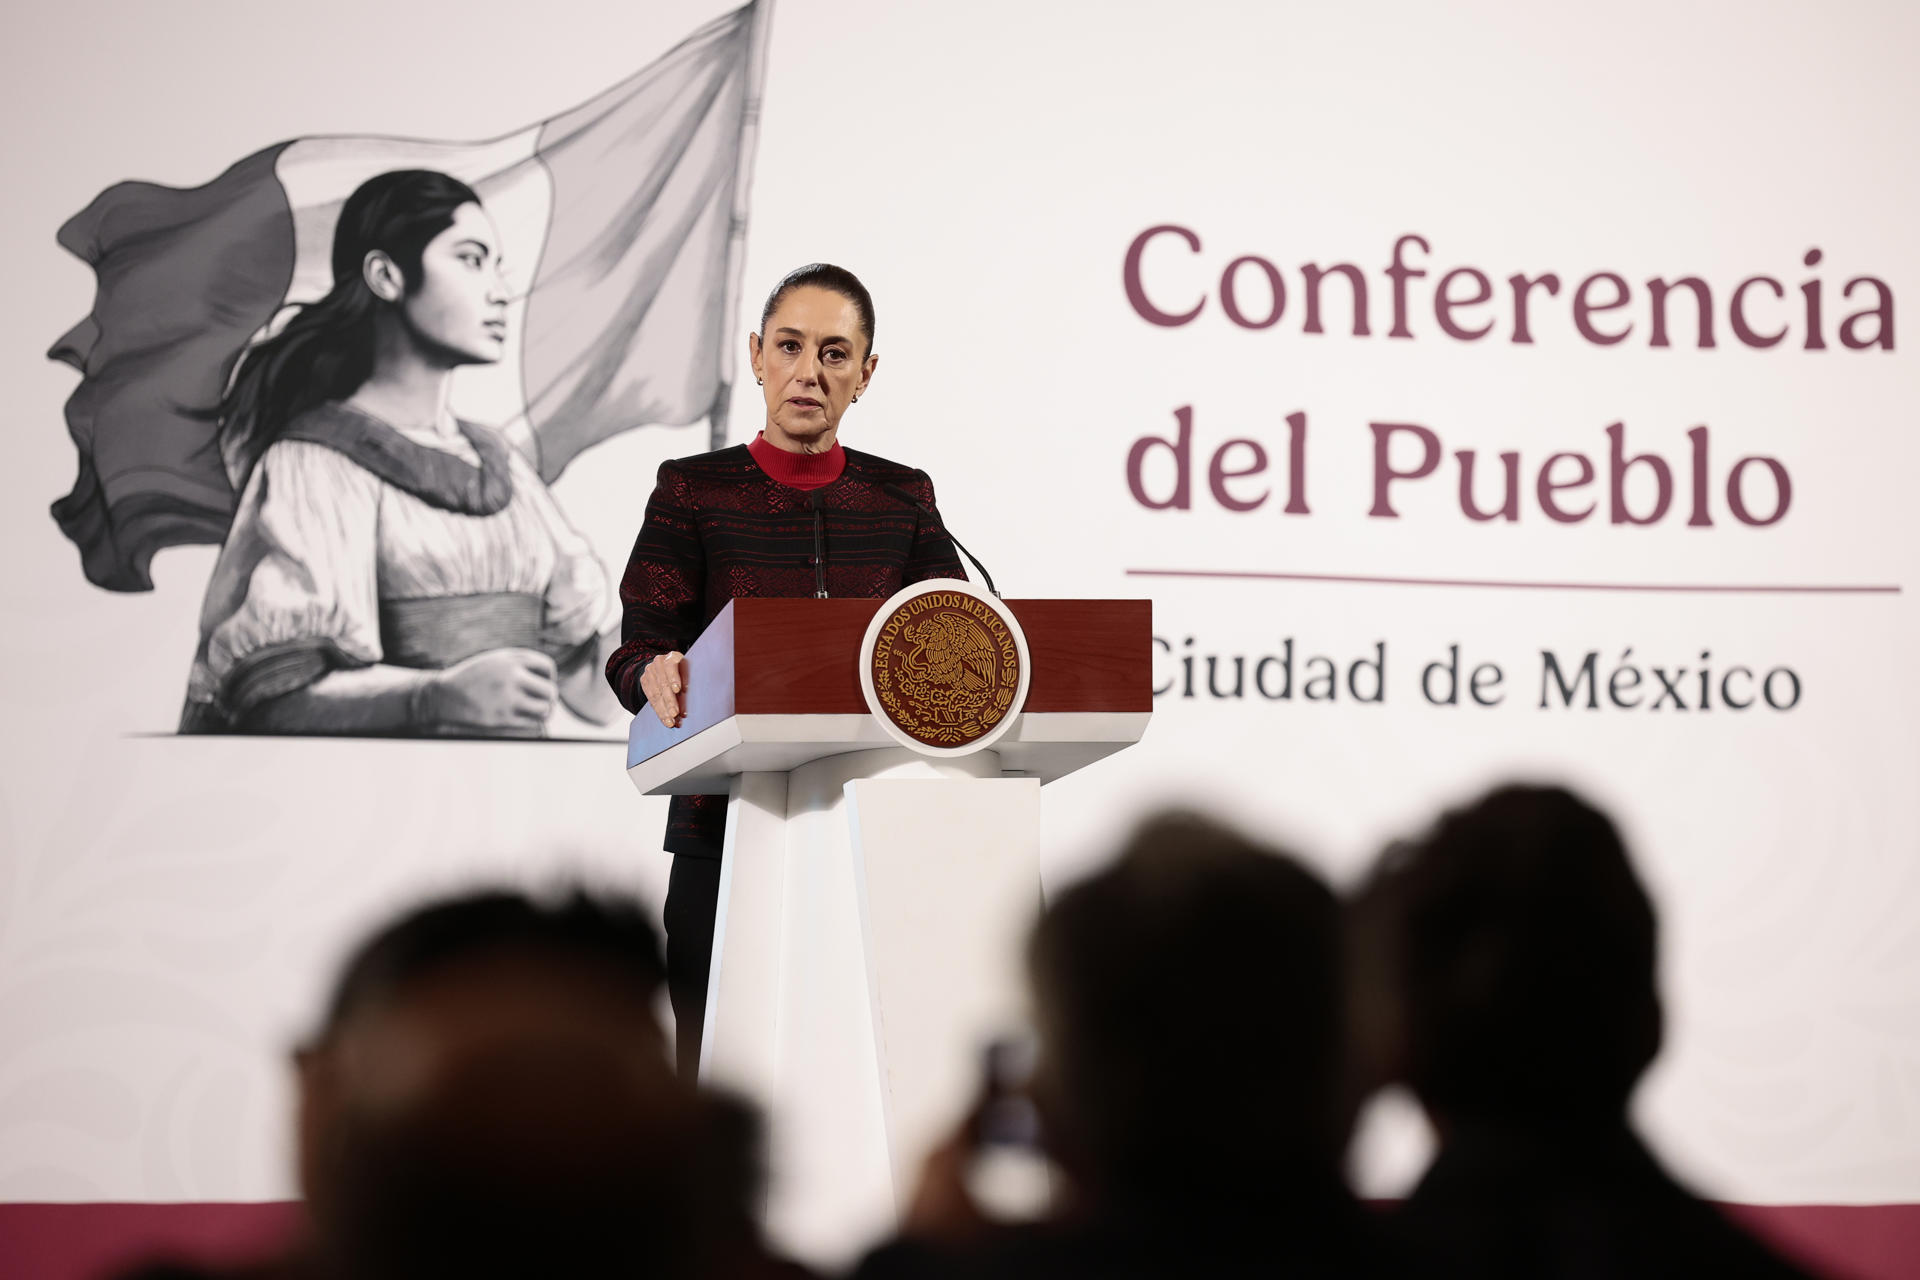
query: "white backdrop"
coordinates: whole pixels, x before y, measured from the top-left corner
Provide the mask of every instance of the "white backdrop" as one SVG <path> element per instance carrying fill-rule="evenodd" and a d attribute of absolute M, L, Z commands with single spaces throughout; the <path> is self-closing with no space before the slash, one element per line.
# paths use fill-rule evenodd
<path fill-rule="evenodd" d="M 1159 569 L 1568 583 L 1913 585 L 1916 367 L 1897 312 L 1916 288 L 1917 16 L 1905 6 L 1620 5 L 1574 17 L 1526 5 L 924 5 L 778 0 L 752 198 L 743 312 L 790 266 L 825 258 L 860 272 L 878 299 L 880 371 L 842 439 L 930 470 L 949 519 L 1014 597 L 1152 595 L 1166 681 L 1181 654 L 1296 654 L 1293 700 L 1211 698 L 1166 696 L 1141 747 L 1047 791 L 1047 879 L 1055 886 L 1095 862 L 1136 814 L 1166 800 L 1212 806 L 1290 843 L 1341 883 L 1436 806 L 1509 774 L 1571 780 L 1619 812 L 1662 908 L 1670 1042 L 1639 1103 L 1661 1150 L 1718 1197 L 1780 1203 L 1920 1200 L 1920 903 L 1912 595 L 1581 591 L 1129 575 Z M 0 365 L 14 394 L 4 521 L 8 740 L 0 799 L 0 1200 L 220 1200 L 287 1196 L 285 1047 L 312 1016 L 334 959 L 371 917 L 436 885 L 578 873 L 661 897 L 663 802 L 633 795 L 616 746 L 173 738 L 212 547 L 163 552 L 145 596 L 95 590 L 46 512 L 74 472 L 60 411 L 76 375 L 41 356 L 89 305 L 92 278 L 52 240 L 62 220 L 123 177 L 194 186 L 268 142 L 316 132 L 487 139 L 555 113 L 641 67 L 725 5 L 576 1 L 166 5 L 84 0 L 15 17 L 0 56 L 9 198 L 0 212 L 14 282 L 0 324 Z M 632 431 L 579 457 L 555 493 L 613 567 L 623 564 L 658 460 L 704 449 L 702 427 Z M 1600 479 L 1564 504 L 1605 497 L 1608 425 L 1675 465 L 1675 510 L 1651 527 L 1546 519 L 1533 480 L 1549 453 L 1586 453 Z M 1803 691 L 1791 711 L 1612 707 L 1604 683 L 1629 649 L 1651 701 L 1654 668 L 1791 668 Z M 1147 510 L 1128 493 L 1127 453 L 1142 436 L 1170 436 L 1183 406 L 1194 419 L 1193 509 Z M 1393 488 L 1397 519 L 1372 517 L 1372 422 L 1424 424 L 1448 452 L 1433 476 Z M 1766 528 L 1741 525 L 1722 497 L 1727 467 L 1747 454 L 1777 458 L 1794 486 L 1788 515 Z M 1222 312 L 1220 272 L 1243 254 L 1271 260 L 1290 293 L 1280 321 L 1251 331 Z M 1506 673 L 1498 707 L 1432 706 L 1419 694 L 1420 669 L 1451 646 Z M 1229 491 L 1279 495 L 1241 514 L 1212 501 L 1207 462 L 1230 436 L 1261 441 L 1274 469 Z M 1712 288 L 1717 346 L 1698 348 L 1687 293 L 1674 295 L 1670 347 L 1651 346 L 1647 279 L 1689 276 Z M 1327 279 L 1323 334 L 1304 333 L 1301 265 L 1347 262 L 1366 273 L 1372 333 L 1354 337 L 1344 282 Z M 1511 523 L 1462 516 L 1454 450 L 1479 451 L 1481 505 L 1497 504 L 1498 452 L 1520 453 L 1521 515 Z M 1494 300 L 1457 317 L 1496 326 L 1479 342 L 1444 335 L 1432 301 L 1442 273 L 1469 264 L 1491 277 Z M 1122 288 L 1128 244 L 1155 224 L 1190 227 L 1203 248 L 1156 238 L 1141 266 L 1156 305 L 1203 314 L 1180 328 L 1147 324 Z M 1894 348 L 1842 346 L 1847 280 L 1879 279 L 1894 296 Z M 1418 1128 L 1391 1116 L 1368 1127 L 1367 1187 L 1394 1191 L 1419 1164 Z M 1543 650 L 1572 666 L 1596 652 L 1601 709 L 1540 707 Z M 1591 322 L 1628 339 L 1599 346 L 1575 330 L 1573 290 L 1597 271 L 1622 275 L 1633 299 Z M 1755 327 L 1792 326 L 1778 347 L 1748 347 L 1730 330 L 1729 295 L 1751 275 L 1776 277 L 1787 295 L 1750 294 Z M 1689 528 L 1688 430 L 1712 432 L 1713 527 Z M 1389 338 L 1393 244 L 1412 232 L 1432 246 L 1407 284 L 1409 338 Z M 1307 414 L 1307 515 L 1284 515 L 1288 414 Z M 1532 296 L 1531 343 L 1515 343 L 1508 276 L 1552 271 L 1564 287 Z M 1382 702 L 1353 702 L 1343 672 L 1385 643 Z M 1304 701 L 1309 655 L 1340 660 L 1340 698 Z M 1825 350 L 1806 350 L 1802 282 L 1822 281 Z M 1268 306 L 1257 264 L 1236 277 L 1243 314 Z M 750 382 L 733 404 L 736 442 L 758 421 Z M 1166 458 L 1149 449 L 1148 493 L 1169 492 Z M 1636 511 L 1652 503 L 1645 466 L 1627 484 Z M 1772 506 L 1758 465 L 1748 503 Z"/>

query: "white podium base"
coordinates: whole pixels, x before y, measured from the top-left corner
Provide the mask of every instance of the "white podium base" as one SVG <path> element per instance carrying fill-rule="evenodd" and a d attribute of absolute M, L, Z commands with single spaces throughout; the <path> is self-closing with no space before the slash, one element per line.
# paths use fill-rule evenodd
<path fill-rule="evenodd" d="M 963 1114 L 978 1083 L 980 1049 L 995 1035 L 1016 1026 L 1022 1013 L 1021 942 L 1040 906 L 1038 779 L 1002 777 L 995 751 L 938 761 L 903 749 L 879 749 L 819 759 L 790 772 L 737 775 L 731 790 L 700 1071 L 703 1081 L 740 1091 L 767 1111 L 771 1181 L 766 1224 L 776 1246 L 815 1266 L 839 1269 L 894 1227 L 926 1150 Z"/>

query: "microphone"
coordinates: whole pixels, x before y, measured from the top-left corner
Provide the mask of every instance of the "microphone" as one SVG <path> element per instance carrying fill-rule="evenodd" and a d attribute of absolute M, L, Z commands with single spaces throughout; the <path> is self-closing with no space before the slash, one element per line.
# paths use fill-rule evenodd
<path fill-rule="evenodd" d="M 933 505 L 922 502 L 903 487 L 890 483 L 883 483 L 878 486 L 884 493 L 930 517 L 958 550 L 968 558 L 978 570 L 989 593 L 999 599 L 1000 594 L 994 584 L 990 574 L 982 563 L 947 528 L 941 515 Z"/>
<path fill-rule="evenodd" d="M 813 560 L 816 582 L 815 599 L 828 599 L 824 562 L 824 522 L 820 489 L 808 490 L 808 500 L 812 513 L 813 549 Z"/>

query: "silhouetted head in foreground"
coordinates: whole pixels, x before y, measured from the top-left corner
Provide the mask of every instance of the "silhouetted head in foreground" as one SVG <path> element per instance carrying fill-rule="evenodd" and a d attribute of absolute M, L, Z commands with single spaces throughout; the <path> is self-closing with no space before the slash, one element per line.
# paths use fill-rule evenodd
<path fill-rule="evenodd" d="M 1335 1182 L 1346 1123 L 1338 1098 L 1341 1031 L 1338 907 L 1328 888 L 1293 860 L 1197 815 L 1174 813 L 1143 824 L 1113 865 L 1059 896 L 1038 925 L 1029 950 L 1043 1053 L 1035 1090 L 1054 1153 L 1095 1199 L 1173 1201 L 1265 1196 L 1279 1183 Z"/>
<path fill-rule="evenodd" d="M 1355 904 L 1357 990 L 1363 994 L 1360 1017 L 1386 1076 L 1407 1082 L 1436 1120 L 1522 1124 L 1532 1128 L 1618 1123 L 1632 1089 L 1660 1047 L 1661 1013 L 1655 984 L 1656 930 L 1654 911 L 1611 820 L 1583 800 L 1558 787 L 1506 786 L 1444 816 L 1420 839 L 1389 849 Z"/>
<path fill-rule="evenodd" d="M 389 1277 L 683 1274 L 717 1214 L 712 1176 L 695 1175 L 708 1114 L 671 1073 L 653 1006 L 664 975 L 657 936 L 638 905 L 577 893 L 550 904 L 501 891 L 427 905 L 385 928 L 363 945 L 344 968 L 319 1035 L 299 1054 L 301 1171 L 314 1231 L 315 1260 L 325 1274 L 377 1280 Z"/>

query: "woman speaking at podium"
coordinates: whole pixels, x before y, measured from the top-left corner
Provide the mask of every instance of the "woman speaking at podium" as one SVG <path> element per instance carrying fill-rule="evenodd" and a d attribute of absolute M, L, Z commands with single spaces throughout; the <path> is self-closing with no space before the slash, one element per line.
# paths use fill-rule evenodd
<path fill-rule="evenodd" d="M 888 597 L 903 586 L 930 577 L 965 577 L 950 540 L 932 519 L 882 490 L 897 485 L 931 509 L 935 494 L 924 473 L 841 445 L 841 419 L 867 389 L 877 366 L 874 308 L 868 291 L 853 274 L 837 266 L 815 263 L 787 274 L 765 302 L 759 332 L 748 336 L 751 365 L 765 397 L 765 427 L 750 444 L 663 463 L 622 582 L 622 643 L 609 657 L 606 676 L 622 704 L 636 714 L 655 714 L 671 728 L 685 719 L 683 654 L 730 599 L 741 597 Z M 673 856 L 665 916 L 670 997 L 675 1015 L 679 1070 L 690 1078 L 697 1069 L 711 956 L 726 807 L 726 796 L 674 796 L 663 847 Z"/>

